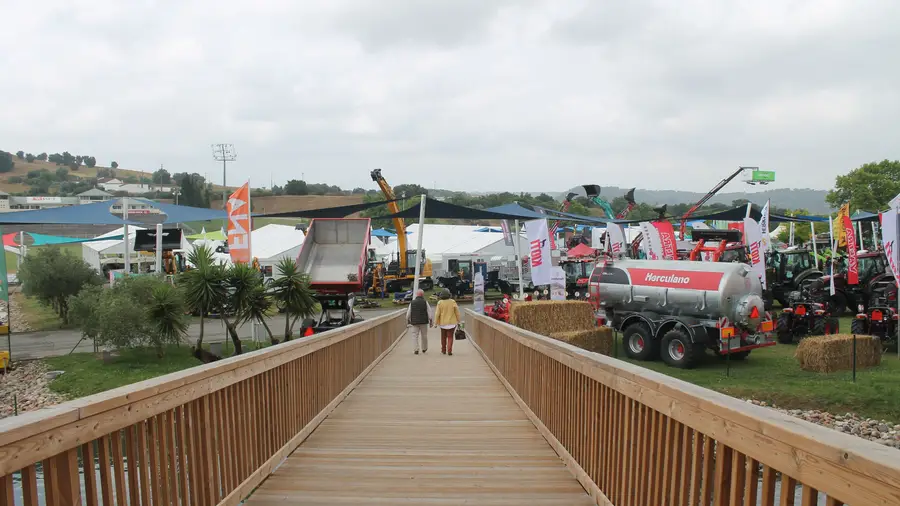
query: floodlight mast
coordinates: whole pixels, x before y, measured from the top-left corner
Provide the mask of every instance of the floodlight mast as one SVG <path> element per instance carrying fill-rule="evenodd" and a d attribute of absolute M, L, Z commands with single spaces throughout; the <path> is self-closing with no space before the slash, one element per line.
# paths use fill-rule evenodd
<path fill-rule="evenodd" d="M 227 162 L 236 160 L 236 153 L 233 144 L 220 143 L 220 144 L 212 144 L 212 151 L 214 159 L 223 163 L 223 209 L 225 209 L 227 204 L 228 193 L 226 181 Z"/>
<path fill-rule="evenodd" d="M 758 170 L 758 167 L 738 167 L 740 168 L 726 178 L 719 182 L 716 186 L 700 199 L 683 215 L 680 229 L 682 240 L 686 237 L 687 220 L 696 211 L 743 171 L 746 170 Z"/>

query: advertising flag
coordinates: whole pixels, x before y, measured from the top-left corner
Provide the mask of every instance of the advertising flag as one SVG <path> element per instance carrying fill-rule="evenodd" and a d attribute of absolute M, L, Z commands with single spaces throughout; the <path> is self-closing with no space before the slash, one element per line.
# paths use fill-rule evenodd
<path fill-rule="evenodd" d="M 501 220 L 501 227 L 503 234 L 504 244 L 507 246 L 514 246 L 513 236 L 510 228 L 508 220 Z"/>
<path fill-rule="evenodd" d="M 760 229 L 762 249 L 764 252 L 769 250 L 770 246 L 770 232 L 769 228 L 770 218 L 770 200 L 768 200 L 761 212 L 761 219 L 759 225 L 759 229 Z"/>
<path fill-rule="evenodd" d="M 231 258 L 233 262 L 250 263 L 252 258 L 250 244 L 251 219 L 250 204 L 250 191 L 248 182 L 230 195 L 226 207 L 228 219 L 227 224 L 227 239 Z"/>
<path fill-rule="evenodd" d="M 621 255 L 626 252 L 626 243 L 624 230 L 622 225 L 611 223 L 607 224 L 607 241 L 609 253 L 615 256 Z"/>
<path fill-rule="evenodd" d="M 551 284 L 552 270 L 551 248 L 547 220 L 544 219 L 526 221 L 526 232 L 529 245 L 528 250 L 530 262 L 532 281 L 534 285 L 547 285 Z"/>
<path fill-rule="evenodd" d="M 662 243 L 658 229 L 650 222 L 641 222 L 640 227 L 643 238 L 642 245 L 646 258 L 650 260 L 660 260 L 663 258 L 662 253 Z"/>
<path fill-rule="evenodd" d="M 551 300 L 566 300 L 566 275 L 564 270 L 560 267 L 554 267 L 551 276 L 551 293 L 550 291 Z"/>
<path fill-rule="evenodd" d="M 766 289 L 765 262 L 765 251 L 762 246 L 762 238 L 759 224 L 751 218 L 744 218 L 743 225 L 745 242 L 749 249 L 751 271 L 759 278 L 763 288 Z"/>
<path fill-rule="evenodd" d="M 830 284 L 829 288 L 831 296 L 834 296 L 836 292 L 834 280 L 834 256 L 836 253 L 836 245 L 834 233 L 833 220 L 829 215 L 829 236 L 830 240 L 829 271 Z"/>
<path fill-rule="evenodd" d="M 481 271 L 477 270 L 474 277 L 473 310 L 478 314 L 484 314 L 484 294 L 485 288 L 484 277 Z"/>
<path fill-rule="evenodd" d="M 858 271 L 857 247 L 854 227 L 849 215 L 845 214 L 842 219 L 838 224 L 839 228 L 843 229 L 843 233 L 846 243 L 848 255 L 848 262 L 847 283 L 853 285 L 859 284 Z"/>
<path fill-rule="evenodd" d="M 667 221 L 658 221 L 652 223 L 657 233 L 659 239 L 661 250 L 661 257 L 665 260 L 675 260 L 677 255 L 677 249 L 674 229 L 672 223 Z"/>
<path fill-rule="evenodd" d="M 898 285 L 900 285 L 900 249 L 898 249 L 898 208 L 894 207 L 886 212 L 881 214 L 881 219 L 882 241 L 885 254 L 895 279 L 898 280 Z"/>
<path fill-rule="evenodd" d="M 837 234 L 835 238 L 839 249 L 847 246 L 848 239 L 846 235 L 846 231 L 843 225 L 845 218 L 849 220 L 849 202 L 840 207 L 836 220 L 838 225 Z"/>
<path fill-rule="evenodd" d="M 0 299 L 9 302 L 8 283 L 8 277 L 6 261 L 6 255 L 4 251 L 3 254 L 0 254 Z M 0 236 L 2 236 L 2 230 L 0 230 Z"/>

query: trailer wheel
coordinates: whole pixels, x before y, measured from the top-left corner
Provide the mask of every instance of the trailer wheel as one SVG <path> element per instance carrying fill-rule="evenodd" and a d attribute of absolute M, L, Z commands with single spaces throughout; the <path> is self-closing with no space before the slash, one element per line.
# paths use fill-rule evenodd
<path fill-rule="evenodd" d="M 866 320 L 854 318 L 851 323 L 850 330 L 851 334 L 856 335 L 868 335 L 867 323 Z"/>
<path fill-rule="evenodd" d="M 641 360 L 651 360 L 657 355 L 658 343 L 654 338 L 648 326 L 644 323 L 640 322 L 636 322 L 628 326 L 623 333 L 623 340 L 626 356 L 632 359 Z"/>
<path fill-rule="evenodd" d="M 810 330 L 810 335 L 815 336 L 820 336 L 826 334 L 827 326 L 827 319 L 824 317 L 817 317 L 813 319 L 813 321 Z"/>
<path fill-rule="evenodd" d="M 700 354 L 697 350 L 703 351 L 703 348 L 694 344 L 686 332 L 679 328 L 674 328 L 666 333 L 663 337 L 661 344 L 661 357 L 664 362 L 669 365 L 678 368 L 687 369 L 695 367 L 698 361 Z"/>
<path fill-rule="evenodd" d="M 784 344 L 792 344 L 794 339 L 791 329 L 791 314 L 782 312 L 778 317 L 776 324 L 776 336 L 779 343 Z"/>

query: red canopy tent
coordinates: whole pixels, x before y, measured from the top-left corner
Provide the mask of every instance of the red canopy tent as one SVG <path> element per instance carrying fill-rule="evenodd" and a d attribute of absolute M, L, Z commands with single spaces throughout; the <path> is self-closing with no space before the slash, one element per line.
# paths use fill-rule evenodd
<path fill-rule="evenodd" d="M 582 243 L 573 248 L 569 249 L 566 254 L 570 258 L 584 257 L 588 256 L 592 256 L 596 255 L 596 251 L 592 248 Z"/>

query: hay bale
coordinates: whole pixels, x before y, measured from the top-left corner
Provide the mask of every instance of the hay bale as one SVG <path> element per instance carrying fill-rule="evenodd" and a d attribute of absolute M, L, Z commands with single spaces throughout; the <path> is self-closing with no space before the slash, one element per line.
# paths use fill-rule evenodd
<path fill-rule="evenodd" d="M 566 332 L 591 329 L 596 326 L 596 320 L 592 306 L 589 302 L 581 301 L 535 301 L 531 302 L 520 302 L 510 306 L 510 324 L 535 333 L 548 336 L 552 333 Z"/>
<path fill-rule="evenodd" d="M 597 327 L 593 329 L 564 332 L 557 332 L 551 333 L 549 337 L 576 346 L 585 350 L 602 354 L 608 356 L 612 354 L 613 346 L 613 333 L 611 328 L 607 327 Z"/>
<path fill-rule="evenodd" d="M 843 370 L 851 370 L 853 366 L 853 336 L 846 334 L 836 334 L 803 339 L 798 346 L 795 355 L 802 370 L 815 372 L 828 373 Z M 882 353 L 881 340 L 872 336 L 856 336 L 857 369 L 876 366 L 881 363 Z"/>

